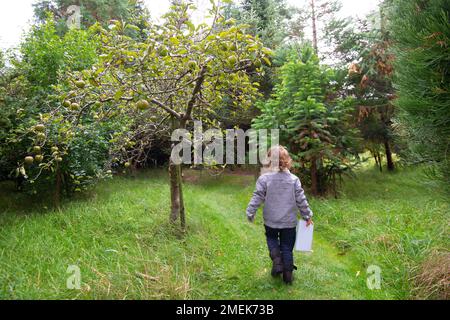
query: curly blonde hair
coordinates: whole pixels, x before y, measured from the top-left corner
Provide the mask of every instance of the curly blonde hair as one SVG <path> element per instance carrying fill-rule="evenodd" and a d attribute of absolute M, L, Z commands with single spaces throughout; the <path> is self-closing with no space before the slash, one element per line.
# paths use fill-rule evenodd
<path fill-rule="evenodd" d="M 274 146 L 272 146 L 269 150 L 267 154 L 267 162 L 266 167 L 267 167 L 273 170 L 277 170 L 281 171 L 290 170 L 292 166 L 292 159 L 289 154 L 289 153 L 285 147 L 278 145 Z"/>

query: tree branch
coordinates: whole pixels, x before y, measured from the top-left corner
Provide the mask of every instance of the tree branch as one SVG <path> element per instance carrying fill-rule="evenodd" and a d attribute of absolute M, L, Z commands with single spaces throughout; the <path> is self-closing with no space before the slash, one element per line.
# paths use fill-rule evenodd
<path fill-rule="evenodd" d="M 182 119 L 182 117 L 179 113 L 172 109 L 168 107 L 156 99 L 155 100 L 154 98 L 149 101 L 155 104 L 166 111 L 167 112 L 172 115 L 179 119 Z"/>
<path fill-rule="evenodd" d="M 187 106 L 186 112 L 183 117 L 182 120 L 182 126 L 189 120 L 191 119 L 192 112 L 195 102 L 197 98 L 197 94 L 201 91 L 201 87 L 205 79 L 207 70 L 207 66 L 205 63 L 202 68 L 197 79 L 196 83 L 194 88 L 190 99 Z"/>

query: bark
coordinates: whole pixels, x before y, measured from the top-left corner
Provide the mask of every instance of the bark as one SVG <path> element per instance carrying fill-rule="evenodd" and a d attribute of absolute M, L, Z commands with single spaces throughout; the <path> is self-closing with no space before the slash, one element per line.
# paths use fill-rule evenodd
<path fill-rule="evenodd" d="M 183 194 L 182 181 L 182 168 L 180 164 L 178 167 L 178 182 L 179 188 L 180 208 L 180 220 L 182 231 L 185 231 L 186 223 L 185 210 Z"/>
<path fill-rule="evenodd" d="M 176 222 L 180 216 L 181 202 L 179 178 L 179 169 L 180 165 L 176 165 L 171 162 L 169 166 L 170 187 L 171 195 L 171 213 L 170 218 L 171 222 Z"/>
<path fill-rule="evenodd" d="M 69 173 L 66 173 L 62 175 L 62 180 L 63 188 L 65 189 L 65 193 L 66 195 L 70 195 L 71 194 L 70 183 L 69 185 L 70 177 Z"/>
<path fill-rule="evenodd" d="M 382 161 L 381 154 L 378 152 L 377 151 L 378 164 L 380 172 L 381 172 L 383 171 L 382 166 Z"/>
<path fill-rule="evenodd" d="M 387 163 L 387 167 L 389 171 L 393 171 L 395 168 L 392 156 L 392 153 L 389 141 L 386 139 L 384 142 L 386 157 Z"/>
<path fill-rule="evenodd" d="M 171 207 L 170 222 L 174 223 L 180 218 L 181 227 L 183 231 L 185 230 L 186 222 L 184 202 L 182 188 L 182 168 L 181 164 L 174 164 L 170 159 L 169 170 L 170 183 L 171 199 Z M 177 128 L 176 123 L 177 121 L 172 117 L 172 128 Z M 184 128 L 186 123 L 182 121 L 179 127 Z"/>
<path fill-rule="evenodd" d="M 378 157 L 376 153 L 374 152 L 372 152 L 372 155 L 375 161 L 377 168 L 378 166 Z"/>
<path fill-rule="evenodd" d="M 377 151 L 373 151 L 372 153 L 375 160 L 376 165 L 379 169 L 381 173 L 382 171 L 382 165 L 381 154 Z"/>

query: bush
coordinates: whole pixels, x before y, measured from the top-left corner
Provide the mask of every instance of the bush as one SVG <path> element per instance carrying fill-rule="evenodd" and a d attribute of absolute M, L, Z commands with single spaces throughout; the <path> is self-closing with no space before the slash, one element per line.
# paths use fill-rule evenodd
<path fill-rule="evenodd" d="M 98 43 L 92 31 L 72 30 L 60 37 L 57 33 L 54 20 L 50 17 L 46 23 L 36 26 L 28 33 L 20 47 L 20 56 L 11 55 L 9 59 L 10 67 L 6 67 L 2 62 L 0 89 L 3 97 L 0 101 L 0 105 L 2 124 L 0 128 L 0 179 L 12 178 L 16 180 L 20 186 L 34 192 L 46 188 L 52 188 L 55 183 L 50 183 L 39 185 L 33 183 L 36 176 L 45 177 L 45 180 L 54 180 L 55 172 L 44 166 L 40 166 L 42 156 L 44 160 L 50 157 L 56 158 L 64 155 L 64 150 L 59 150 L 60 154 L 52 156 L 54 152 L 51 148 L 59 146 L 58 133 L 61 125 L 56 121 L 42 130 L 36 130 L 36 126 L 44 121 L 45 114 L 53 112 L 58 108 L 59 104 L 55 96 L 55 87 L 61 75 L 73 71 L 86 69 L 97 60 L 96 50 Z M 94 159 L 80 152 L 78 159 L 71 158 L 66 160 L 75 161 L 67 166 L 75 168 L 79 162 L 94 161 Z M 34 158 L 33 165 L 23 166 L 24 159 L 27 155 Z M 83 149 L 85 142 L 78 140 L 78 149 Z M 93 166 L 101 166 L 98 156 Z M 68 176 L 77 172 L 67 172 Z M 95 134 L 92 141 L 98 138 Z"/>

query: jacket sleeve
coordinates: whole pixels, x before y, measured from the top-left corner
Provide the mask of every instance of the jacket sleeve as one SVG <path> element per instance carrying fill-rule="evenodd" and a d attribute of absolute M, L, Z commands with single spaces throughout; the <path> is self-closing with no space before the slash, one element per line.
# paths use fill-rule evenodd
<path fill-rule="evenodd" d="M 313 213 L 310 208 L 300 181 L 299 179 L 296 179 L 295 186 L 295 192 L 296 204 L 298 208 L 300 211 L 301 215 L 304 220 L 309 220 L 313 215 Z"/>
<path fill-rule="evenodd" d="M 246 213 L 249 218 L 253 219 L 260 205 L 265 201 L 266 193 L 266 188 L 267 188 L 265 179 L 261 175 L 257 180 L 256 184 L 256 188 L 251 199 L 246 211 Z"/>

